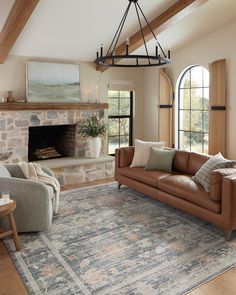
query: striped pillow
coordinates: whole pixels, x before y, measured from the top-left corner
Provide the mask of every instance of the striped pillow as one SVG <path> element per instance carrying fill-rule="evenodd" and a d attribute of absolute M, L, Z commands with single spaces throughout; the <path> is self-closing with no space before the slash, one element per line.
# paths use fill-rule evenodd
<path fill-rule="evenodd" d="M 209 159 L 197 172 L 193 177 L 193 180 L 201 184 L 208 193 L 210 192 L 210 175 L 212 171 L 217 169 L 224 168 L 231 168 L 235 165 L 235 161 L 225 159 L 222 155 L 223 154 L 219 153 Z"/>

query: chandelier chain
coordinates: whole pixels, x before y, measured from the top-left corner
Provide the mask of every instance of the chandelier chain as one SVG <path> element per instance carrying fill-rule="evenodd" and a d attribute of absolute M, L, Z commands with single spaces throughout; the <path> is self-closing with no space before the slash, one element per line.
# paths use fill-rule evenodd
<path fill-rule="evenodd" d="M 117 30 L 113 39 L 107 52 L 107 55 L 113 55 L 115 51 L 117 44 L 119 40 L 120 36 L 121 33 L 125 22 L 131 5 L 131 2 L 129 2 L 128 6 L 124 14 Z M 114 45 L 113 50 L 112 47 L 115 40 L 116 38 L 116 41 Z"/>
<path fill-rule="evenodd" d="M 147 47 L 143 31 L 143 28 L 142 27 L 140 18 L 137 6 L 137 2 L 133 3 L 135 4 L 135 7 L 137 15 L 140 28 L 142 36 L 143 41 L 144 43 L 145 49 L 147 56 L 149 56 L 148 50 Z M 150 61 L 149 57 L 148 58 L 148 62 L 150 65 Z"/>

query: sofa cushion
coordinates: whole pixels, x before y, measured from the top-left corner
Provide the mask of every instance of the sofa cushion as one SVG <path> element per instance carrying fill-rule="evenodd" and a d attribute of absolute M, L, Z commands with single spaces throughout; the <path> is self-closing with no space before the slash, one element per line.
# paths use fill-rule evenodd
<path fill-rule="evenodd" d="M 222 153 L 219 153 L 209 159 L 198 171 L 194 176 L 193 178 L 194 180 L 202 185 L 206 191 L 206 192 L 210 192 L 210 175 L 212 171 L 217 169 L 224 168 L 229 168 L 233 167 L 234 164 L 235 166 L 235 161 L 228 160 L 224 158 L 221 154 Z"/>
<path fill-rule="evenodd" d="M 158 181 L 162 178 L 170 175 L 169 173 L 161 171 L 145 171 L 144 168 L 139 167 L 133 168 L 127 167 L 123 167 L 125 168 L 119 168 L 119 174 L 144 183 L 153 186 L 157 186 Z"/>
<path fill-rule="evenodd" d="M 188 169 L 186 174 L 195 175 L 198 170 L 202 167 L 202 165 L 206 163 L 210 157 L 211 156 L 203 155 L 198 153 L 192 152 L 190 152 L 189 160 L 188 165 Z"/>
<path fill-rule="evenodd" d="M 2 165 L 0 165 L 0 177 L 4 177 L 8 178 L 12 176 L 11 175 L 6 167 Z"/>
<path fill-rule="evenodd" d="M 194 180 L 193 182 L 192 176 L 186 175 L 169 175 L 168 177 L 162 178 L 158 180 L 158 187 L 162 190 L 173 195 L 189 201 L 199 206 L 216 213 L 219 213 L 221 208 L 220 206 L 220 202 L 216 202 L 211 200 L 210 198 L 210 194 L 206 193 L 203 187 L 195 182 Z"/>
<path fill-rule="evenodd" d="M 176 152 L 173 161 L 172 168 L 175 172 L 176 171 L 186 174 L 188 173 L 188 165 L 190 154 L 190 152 L 180 150 L 176 150 Z"/>
<path fill-rule="evenodd" d="M 135 150 L 133 160 L 130 166 L 131 167 L 142 167 L 146 166 L 148 159 L 150 151 L 150 147 L 152 146 L 158 148 L 163 149 L 165 143 L 163 142 L 147 142 L 135 139 Z"/>
<path fill-rule="evenodd" d="M 154 170 L 170 172 L 172 171 L 172 166 L 173 158 L 175 154 L 176 151 L 174 150 L 161 150 L 154 147 L 150 147 L 150 152 L 146 167 L 145 166 L 145 170 L 146 170 L 156 171 Z"/>

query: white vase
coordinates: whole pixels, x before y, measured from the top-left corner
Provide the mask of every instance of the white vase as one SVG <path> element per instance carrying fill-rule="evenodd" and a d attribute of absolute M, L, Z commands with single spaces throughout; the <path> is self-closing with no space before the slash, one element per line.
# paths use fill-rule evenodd
<path fill-rule="evenodd" d="M 99 137 L 88 137 L 87 140 L 88 144 L 89 152 L 91 158 L 98 158 L 100 154 L 101 146 L 101 138 Z"/>

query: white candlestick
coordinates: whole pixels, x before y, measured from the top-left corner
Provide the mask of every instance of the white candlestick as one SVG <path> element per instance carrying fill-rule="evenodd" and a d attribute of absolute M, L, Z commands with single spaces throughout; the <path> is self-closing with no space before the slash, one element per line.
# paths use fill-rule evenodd
<path fill-rule="evenodd" d="M 88 101 L 90 101 L 91 97 L 91 90 L 92 89 L 88 88 L 87 95 Z"/>
<path fill-rule="evenodd" d="M 99 100 L 98 90 L 98 86 L 96 84 L 96 102 L 100 101 Z"/>

